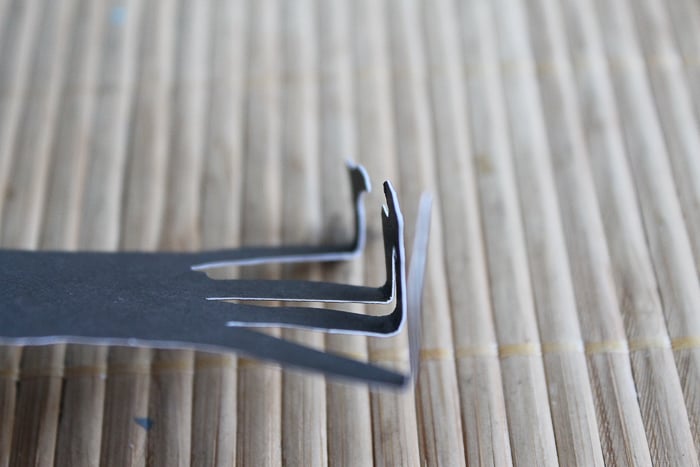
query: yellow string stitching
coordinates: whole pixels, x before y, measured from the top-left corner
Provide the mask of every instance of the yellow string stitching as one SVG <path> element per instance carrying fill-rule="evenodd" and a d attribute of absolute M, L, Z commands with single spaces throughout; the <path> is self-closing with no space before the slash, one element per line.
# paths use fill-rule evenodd
<path fill-rule="evenodd" d="M 630 352 L 638 351 L 642 350 L 659 349 L 671 349 L 671 343 L 667 337 L 663 336 L 664 337 L 653 337 L 633 339 L 629 340 L 628 345 Z"/>
<path fill-rule="evenodd" d="M 195 358 L 194 367 L 197 370 L 233 370 L 236 366 L 234 357 L 229 355 L 209 355 L 207 356 L 198 356 Z"/>
<path fill-rule="evenodd" d="M 671 345 L 673 350 L 690 350 L 700 348 L 700 336 L 689 336 L 685 337 L 677 338 L 672 340 Z"/>
<path fill-rule="evenodd" d="M 629 349 L 626 341 L 622 340 L 607 340 L 609 341 L 589 342 L 585 344 L 585 353 L 589 355 L 616 353 L 629 353 Z"/>
<path fill-rule="evenodd" d="M 0 370 L 0 379 L 4 379 L 17 380 L 19 375 L 19 371 L 16 369 L 6 369 L 4 370 Z"/>
<path fill-rule="evenodd" d="M 408 359 L 405 350 L 394 349 L 392 348 L 385 349 L 379 349 L 371 350 L 369 354 L 370 360 L 376 362 L 391 362 L 404 361 Z"/>
<path fill-rule="evenodd" d="M 49 378 L 62 378 L 64 374 L 64 369 L 59 367 L 57 368 L 35 368 L 24 370 L 20 369 L 18 376 L 14 378 L 16 379 L 18 378 L 23 380 L 26 379 Z"/>
<path fill-rule="evenodd" d="M 171 372 L 182 373 L 194 373 L 194 366 L 193 361 L 187 360 L 170 360 L 168 361 L 162 361 L 156 362 L 151 364 L 151 372 L 155 374 L 167 373 Z"/>
<path fill-rule="evenodd" d="M 104 365 L 92 366 L 84 365 L 86 366 L 76 366 L 66 367 L 64 370 L 64 377 L 71 377 L 94 376 L 99 376 L 106 377 L 107 373 L 107 369 Z"/>
<path fill-rule="evenodd" d="M 589 355 L 621 353 L 625 354 L 638 351 L 660 349 L 686 350 L 700 348 L 700 336 L 686 336 L 669 341 L 666 337 L 654 337 L 634 339 L 629 341 L 621 340 L 612 340 L 582 343 L 577 341 L 563 342 L 507 344 L 500 347 L 485 345 L 462 347 L 456 348 L 454 354 L 456 358 L 498 357 L 502 359 L 517 356 L 540 356 L 544 354 L 583 353 Z M 450 358 L 452 354 L 451 349 L 424 349 L 421 353 L 421 359 L 431 359 Z"/>
<path fill-rule="evenodd" d="M 237 366 L 240 369 L 258 369 L 263 368 L 267 369 L 280 370 L 281 368 L 280 366 L 274 363 L 270 362 L 262 362 L 257 360 L 246 358 L 239 358 Z"/>
<path fill-rule="evenodd" d="M 539 343 L 521 343 L 519 344 L 511 344 L 499 346 L 499 357 L 503 359 L 516 356 L 541 356 L 541 349 Z"/>
<path fill-rule="evenodd" d="M 128 363 L 120 364 L 112 364 L 108 365 L 108 373 L 111 375 L 146 375 L 150 374 L 151 368 L 150 362 L 146 361 L 140 362 Z"/>
<path fill-rule="evenodd" d="M 420 353 L 420 360 L 423 361 L 450 360 L 454 357 L 452 350 L 448 348 L 431 348 L 429 349 L 422 349 Z"/>
<path fill-rule="evenodd" d="M 497 345 L 493 344 L 494 345 L 482 345 L 468 346 L 458 347 L 455 352 L 457 358 L 467 358 L 490 357 L 498 357 L 498 349 Z"/>
<path fill-rule="evenodd" d="M 640 71 L 647 67 L 654 69 L 673 69 L 683 66 L 695 66 L 700 64 L 698 57 L 677 55 L 672 53 L 662 54 L 613 56 L 584 54 L 572 57 L 570 64 L 571 68 L 578 72 L 598 67 L 607 67 L 613 73 L 632 71 Z M 567 62 L 560 59 L 538 60 L 540 61 L 522 59 L 514 60 L 500 61 L 489 66 L 485 66 L 479 63 L 466 63 L 465 68 L 466 76 L 473 76 L 479 74 L 485 76 L 498 72 L 505 77 L 512 77 L 533 70 L 537 75 L 546 76 L 557 74 Z"/>
<path fill-rule="evenodd" d="M 554 354 L 577 353 L 584 353 L 585 349 L 583 343 L 580 341 L 572 341 L 568 342 L 565 341 L 561 342 L 557 342 L 541 343 L 542 354 Z"/>
<path fill-rule="evenodd" d="M 583 343 L 574 341 L 564 342 L 507 344 L 502 346 L 490 345 L 461 346 L 453 350 L 449 348 L 423 348 L 420 353 L 420 361 L 432 361 L 486 357 L 497 357 L 501 359 L 512 357 L 528 357 L 555 354 L 584 352 L 588 355 L 623 353 L 657 349 L 691 350 L 700 348 L 700 336 L 685 336 L 671 340 L 663 336 L 626 340 L 613 340 Z M 146 361 L 129 364 L 115 364 L 106 366 L 80 366 L 61 368 L 41 368 L 29 371 L 22 371 L 15 368 L 0 369 L 0 379 L 14 380 L 47 377 L 67 377 L 125 375 L 145 375 L 169 372 L 183 372 L 190 373 L 197 369 L 234 369 L 235 359 L 229 356 L 198 356 L 193 367 L 188 360 L 165 361 L 152 364 Z M 396 349 L 378 349 L 370 352 L 370 361 L 381 362 L 393 362 L 407 360 L 406 352 Z M 239 358 L 237 366 L 241 368 L 280 368 L 273 364 L 267 364 L 245 358 Z M 358 360 L 367 360 L 367 355 L 362 353 L 340 352 L 341 355 Z"/>

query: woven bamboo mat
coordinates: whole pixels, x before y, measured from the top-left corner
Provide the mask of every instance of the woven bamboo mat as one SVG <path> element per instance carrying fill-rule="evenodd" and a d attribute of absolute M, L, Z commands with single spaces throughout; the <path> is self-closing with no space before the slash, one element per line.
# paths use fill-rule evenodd
<path fill-rule="evenodd" d="M 221 0 L 0 0 L 0 245 L 7 248 L 180 250 L 244 245 L 333 241 L 350 231 L 343 160 L 351 158 L 366 165 L 376 187 L 385 177 L 395 182 L 410 227 L 422 189 L 436 194 L 423 324 L 422 369 L 414 393 L 375 392 L 226 355 L 143 349 L 76 346 L 0 347 L 0 466 L 49 465 L 351 465 L 698 465 L 700 431 L 700 5 L 696 0 L 384 0 L 225 1 Z M 332 266 L 244 271 L 250 277 L 286 276 L 378 284 L 383 275 L 378 213 L 381 192 L 369 198 L 370 241 L 362 261 Z M 283 331 L 284 337 L 394 365 L 405 358 L 405 339 L 380 340 Z"/>

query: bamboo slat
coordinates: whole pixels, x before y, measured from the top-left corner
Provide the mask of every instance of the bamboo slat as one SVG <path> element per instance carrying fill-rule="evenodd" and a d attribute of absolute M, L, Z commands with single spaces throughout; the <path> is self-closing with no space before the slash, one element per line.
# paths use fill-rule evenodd
<path fill-rule="evenodd" d="M 405 216 L 408 257 L 419 195 L 425 188 L 435 195 L 424 305 L 421 368 L 416 387 L 403 392 L 376 391 L 226 354 L 102 346 L 0 346 L 0 467 L 19 465 L 337 465 L 697 465 L 700 448 L 700 314 L 700 9 L 696 1 L 474 0 L 344 0 L 264 1 L 0 0 L 0 247 L 109 250 L 187 250 L 258 244 L 343 242 L 354 227 L 343 160 L 362 162 L 373 180 L 374 192 L 367 197 L 368 243 L 362 259 L 342 264 L 229 269 L 211 273 L 217 278 L 294 278 L 379 285 L 386 277 L 378 207 L 385 202 L 380 182 L 389 178 L 396 186 Z M 315 347 L 407 370 L 407 336 L 383 339 L 276 330 L 268 331 Z M 386 313 L 388 306 L 347 305 L 352 312 Z"/>
<path fill-rule="evenodd" d="M 49 170 L 42 219 L 40 247 L 44 249 L 76 249 L 78 245 L 83 190 L 87 163 L 91 157 L 89 146 L 92 114 L 96 99 L 99 79 L 98 75 L 99 55 L 104 25 L 103 17 L 106 6 L 106 1 L 87 1 L 83 0 L 75 6 L 75 11 L 83 20 L 75 27 L 65 68 L 66 75 L 61 92 L 61 100 L 57 113 L 61 117 L 55 123 L 50 160 L 51 166 Z"/>
<path fill-rule="evenodd" d="M 552 169 L 557 186 L 557 195 L 567 246 L 585 350 L 588 356 L 589 376 L 596 403 L 596 412 L 603 454 L 606 465 L 650 465 L 650 459 L 629 360 L 623 351 L 604 353 L 597 351 L 608 343 L 625 341 L 625 333 L 613 282 L 609 274 L 610 258 L 599 211 L 590 167 L 587 160 L 587 151 L 573 77 L 573 71 L 569 61 L 560 8 L 555 2 L 543 1 L 531 4 L 532 21 L 531 34 L 541 34 L 540 40 L 533 40 L 533 52 L 537 63 L 542 64 L 538 75 L 541 92 L 543 113 L 547 126 Z"/>
<path fill-rule="evenodd" d="M 207 136 L 202 184 L 201 223 L 202 243 L 205 248 L 240 245 L 240 234 L 243 130 L 242 103 L 243 96 L 246 28 L 246 9 L 244 4 L 221 1 L 212 4 L 216 14 L 211 33 L 211 86 L 207 122 Z M 196 465 L 219 466 L 229 466 L 235 464 L 237 421 L 236 413 L 237 363 L 233 356 L 197 353 L 195 357 L 195 369 L 193 394 L 192 443 L 191 462 Z M 209 428 L 213 424 L 219 427 L 213 437 Z M 232 277 L 236 271 L 227 271 L 226 277 Z"/>
<path fill-rule="evenodd" d="M 387 11 L 384 2 L 362 1 L 351 3 L 353 7 L 353 39 L 355 76 L 356 114 L 358 138 L 357 152 L 359 161 L 365 166 L 375 181 L 387 179 L 394 181 L 400 191 L 400 183 L 397 179 L 398 165 L 395 155 L 395 137 L 393 133 L 391 110 L 392 100 L 390 84 L 391 69 L 388 59 L 388 39 L 385 25 Z M 405 465 L 417 465 L 420 461 L 416 415 L 413 391 L 401 393 L 374 392 L 370 394 L 374 466 Z M 369 339 L 368 344 L 369 355 L 371 360 L 387 366 L 402 367 L 401 361 L 407 341 L 403 336 L 392 340 Z M 364 284 L 381 284 L 385 279 L 383 260 L 383 246 L 376 242 L 369 242 L 365 251 L 365 265 Z M 381 238 L 381 229 L 375 207 L 374 215 L 369 211 L 368 238 Z M 383 194 L 375 182 L 373 193 L 367 197 L 367 206 L 378 206 L 385 203 Z M 369 305 L 367 312 L 371 314 L 386 313 L 384 308 Z M 377 157 L 383 153 L 387 157 Z"/>
<path fill-rule="evenodd" d="M 675 180 L 675 184 L 690 242 L 694 252 L 697 266 L 700 262 L 700 184 L 697 177 L 700 172 L 700 159 L 697 155 L 700 150 L 700 137 L 697 117 L 694 111 L 691 90 L 693 75 L 686 76 L 684 68 L 683 49 L 676 47 L 670 16 L 662 1 L 648 1 L 642 3 L 640 8 L 631 9 L 637 23 L 636 36 L 647 65 L 647 74 L 650 81 L 657 110 Z M 670 10 L 674 8 L 673 2 L 668 2 Z M 679 42 L 686 41 L 682 37 L 678 37 Z"/>
<path fill-rule="evenodd" d="M 647 74 L 652 89 L 651 97 L 656 105 L 659 124 L 665 140 L 667 155 L 675 180 L 675 189 L 685 222 L 676 217 L 675 228 L 680 234 L 678 239 L 662 233 L 665 247 L 663 252 L 664 262 L 673 255 L 668 251 L 669 243 L 679 241 L 679 257 L 683 259 L 668 273 L 673 275 L 664 280 L 664 273 L 659 273 L 660 282 L 671 282 L 662 293 L 662 297 L 672 338 L 676 344 L 675 354 L 690 423 L 693 431 L 696 450 L 700 450 L 700 436 L 697 429 L 700 425 L 700 404 L 693 388 L 700 379 L 700 369 L 697 364 L 700 354 L 697 349 L 680 348 L 677 342 L 686 340 L 689 335 L 694 337 L 698 319 L 697 311 L 700 286 L 697 275 L 697 267 L 700 263 L 700 179 L 700 135 L 688 87 L 682 67 L 681 55 L 675 50 L 670 30 L 669 18 L 662 4 L 653 0 L 643 4 L 641 8 L 632 9 L 637 22 L 637 37 L 641 47 L 640 53 L 647 57 Z M 670 313 L 682 315 L 683 331 L 673 331 Z M 674 212 L 675 195 L 661 207 L 670 212 Z M 685 232 L 696 259 L 695 264 L 687 256 L 690 252 L 684 237 Z M 668 298 L 669 293 L 678 298 Z M 658 264 L 656 270 L 663 270 Z M 658 194 L 659 188 L 653 187 Z"/>
<path fill-rule="evenodd" d="M 113 347 L 108 350 L 107 363 L 107 379 L 105 386 L 103 424 L 101 430 L 100 465 L 115 466 L 121 465 L 140 466 L 146 465 L 147 449 L 147 430 L 149 426 L 149 415 L 148 406 L 150 386 L 151 351 L 147 349 L 136 349 L 121 347 Z"/>
<path fill-rule="evenodd" d="M 522 226 L 518 215 L 512 166 L 509 157 L 506 120 L 494 31 L 494 14 L 488 2 L 474 1 L 464 3 L 462 15 L 479 34 L 466 34 L 471 29 L 463 26 L 464 60 L 466 72 L 465 80 L 469 94 L 469 111 L 474 159 L 477 175 L 490 282 L 490 289 L 496 332 L 500 348 L 501 368 L 513 461 L 529 465 L 557 464 L 557 456 L 542 362 L 539 352 L 539 340 L 522 235 Z"/>
<path fill-rule="evenodd" d="M 627 147 L 627 155 L 640 204 L 647 242 L 655 271 L 669 335 L 672 340 L 696 335 L 700 319 L 695 311 L 699 305 L 700 290 L 687 233 L 683 221 L 667 158 L 667 148 L 655 109 L 647 76 L 642 72 L 639 46 L 633 39 L 631 11 L 626 4 L 621 3 L 605 15 L 599 15 L 604 38 L 614 30 L 616 43 L 606 42 L 608 60 L 621 64 L 611 77 L 619 109 L 626 116 L 621 121 Z M 675 437 L 678 442 L 683 442 L 678 451 L 664 455 L 668 461 L 694 459 L 696 454 L 687 444 L 685 437 L 688 432 L 683 419 L 697 420 L 697 415 L 691 412 L 684 417 L 679 425 L 684 430 Z M 697 377 L 695 372 L 678 375 L 686 387 L 694 385 Z M 685 357 L 694 360 L 699 355 L 692 350 L 684 351 Z M 680 406 L 675 409 L 681 414 L 684 408 Z M 624 54 L 624 59 L 620 60 L 620 54 Z M 686 383 L 686 378 L 690 378 L 690 384 Z"/>
<path fill-rule="evenodd" d="M 0 242 L 4 247 L 33 249 L 38 246 L 40 223 L 49 164 L 50 145 L 54 116 L 62 81 L 62 67 L 65 61 L 66 34 L 63 30 L 72 16 L 70 4 L 54 4 L 40 13 L 37 25 L 37 34 L 28 73 L 27 96 L 20 115 L 16 136 L 12 139 L 9 188 L 13 195 L 6 197 L 2 212 L 3 230 Z M 50 464 L 54 462 L 61 395 L 65 346 L 29 347 L 22 352 L 14 418 L 27 423 L 14 424 L 9 465 L 34 464 Z M 49 87 L 45 83 L 46 76 L 52 81 Z"/>
<path fill-rule="evenodd" d="M 126 140 L 129 124 L 132 78 L 135 69 L 133 56 L 138 43 L 137 37 L 138 13 L 122 17 L 113 13 L 126 5 L 112 3 L 110 21 L 104 26 L 101 44 L 103 53 L 99 66 L 99 82 L 111 84 L 109 92 L 97 92 L 89 141 L 90 157 L 86 169 L 80 202 L 82 210 L 77 231 L 79 248 L 113 250 L 118 248 L 124 175 L 128 148 Z M 105 404 L 105 385 L 107 349 L 80 345 L 71 345 L 66 348 L 63 406 L 68 412 L 61 417 L 57 462 L 63 465 L 93 465 L 99 461 L 102 441 L 101 431 Z"/>
<path fill-rule="evenodd" d="M 156 249 L 158 240 L 165 195 L 167 134 L 169 91 L 171 87 L 172 47 L 174 24 L 173 2 L 150 2 L 145 6 L 139 25 L 141 37 L 138 53 L 140 65 L 135 81 L 131 117 L 130 156 L 127 161 L 124 199 L 122 209 L 120 244 L 124 249 Z M 104 465 L 145 465 L 147 453 L 147 428 L 138 424 L 136 420 L 148 420 L 151 350 L 114 347 L 108 350 L 107 368 L 100 462 Z"/>
<path fill-rule="evenodd" d="M 177 17 L 178 36 L 175 47 L 175 76 L 173 84 L 172 118 L 170 122 L 169 156 L 166 197 L 169 201 L 166 205 L 161 228 L 160 246 L 172 250 L 196 249 L 201 247 L 201 237 L 199 213 L 201 202 L 201 178 L 203 173 L 206 127 L 205 128 L 208 91 L 199 83 L 209 82 L 209 30 L 208 26 L 211 2 L 180 2 Z M 148 437 L 148 461 L 149 465 L 178 466 L 189 465 L 191 459 L 194 351 L 155 350 L 153 354 L 149 406 L 149 419 L 154 421 Z"/>
<path fill-rule="evenodd" d="M 352 214 L 341 206 L 347 206 L 349 185 L 343 162 L 357 158 L 357 126 L 354 120 L 355 114 L 352 58 L 351 5 L 343 1 L 319 2 L 318 25 L 319 107 L 320 111 L 319 160 L 322 182 L 321 186 L 322 240 L 331 243 L 338 243 L 349 240 L 347 233 L 353 230 L 354 222 Z M 357 465 L 371 466 L 373 462 L 371 415 L 369 392 L 364 388 L 340 383 L 328 382 L 326 388 L 327 463 L 334 466 Z M 367 340 L 360 336 L 328 335 L 325 340 L 326 350 L 367 359 Z M 361 260 L 340 266 L 326 265 L 322 268 L 323 280 L 344 283 L 362 283 L 364 271 Z M 342 309 L 358 313 L 365 312 L 362 305 L 348 305 Z M 356 417 L 346 417 L 347 413 L 356 413 Z M 370 219 L 376 214 L 370 211 Z M 335 309 L 339 304 L 332 304 Z"/>
<path fill-rule="evenodd" d="M 19 374 L 19 364 L 21 352 L 21 347 L 15 346 L 5 346 L 1 349 L 0 356 L 0 418 L 3 422 L 0 428 L 0 465 L 4 467 L 8 465 L 12 451 L 12 438 L 15 415 L 16 396 L 17 382 Z"/>
<path fill-rule="evenodd" d="M 291 244 L 314 243 L 319 241 L 322 219 L 319 157 L 318 88 L 317 58 L 316 17 L 312 2 L 305 0 L 293 6 L 283 2 L 281 31 L 282 51 L 282 131 L 281 140 L 283 201 L 282 206 L 282 242 Z M 327 465 L 326 413 L 326 390 L 323 377 L 305 375 L 290 371 L 283 374 L 281 423 L 282 433 L 282 460 L 289 465 L 310 466 Z M 305 342 L 316 348 L 323 348 L 323 336 L 319 333 L 314 333 L 297 330 L 284 330 L 282 336 L 293 341 Z M 320 270 L 318 265 L 296 265 L 285 268 L 285 273 L 311 280 L 320 280 Z M 303 437 L 292 435 L 296 430 L 306 433 Z"/>
<path fill-rule="evenodd" d="M 467 106 L 462 72 L 458 13 L 446 3 L 438 3 L 434 8 L 424 4 L 426 59 L 430 86 L 435 137 L 435 171 L 440 181 L 439 188 L 433 188 L 440 197 L 443 250 L 452 323 L 453 349 L 445 349 L 445 355 L 452 353 L 456 359 L 460 399 L 463 440 L 468 465 L 484 464 L 503 465 L 512 462 L 509 441 L 502 384 L 496 351 L 497 345 L 488 290 L 488 283 L 478 202 L 469 136 L 462 130 L 468 127 Z"/>
<path fill-rule="evenodd" d="M 141 36 L 138 52 L 139 68 L 135 79 L 133 101 L 130 118 L 129 157 L 127 161 L 125 186 L 120 237 L 120 247 L 129 250 L 155 250 L 158 246 L 165 203 L 169 153 L 170 117 L 172 109 L 173 69 L 175 50 L 177 3 L 170 0 L 158 0 L 145 5 L 139 26 Z"/>
<path fill-rule="evenodd" d="M 21 367 L 18 385 L 15 412 L 15 419 L 9 465 L 50 465 L 54 463 L 58 420 L 60 407 L 65 346 L 44 346 L 27 348 L 22 352 Z"/>
<path fill-rule="evenodd" d="M 3 33 L 0 54 L 5 65 L 0 70 L 0 193 L 4 193 L 0 201 L 0 209 L 7 202 L 7 198 L 11 198 L 12 190 L 10 183 L 10 170 L 13 159 L 13 148 L 19 122 L 22 105 L 28 81 L 28 77 L 32 53 L 38 34 L 39 15 L 37 11 L 39 7 L 38 1 L 32 1 L 24 2 L 20 0 L 16 0 L 6 7 L 4 12 Z"/>
<path fill-rule="evenodd" d="M 512 152 L 521 209 L 525 233 L 525 237 L 543 355 L 559 461 L 563 464 L 602 465 L 602 459 L 585 359 L 581 350 L 581 338 L 575 303 L 549 162 L 549 151 L 535 78 L 535 69 L 532 65 L 532 54 L 525 39 L 527 32 L 522 4 L 518 2 L 506 2 L 500 6 L 510 13 L 499 15 L 500 58 L 503 62 L 502 68 L 508 118 L 511 130 Z M 541 32 L 545 29 L 542 24 L 535 24 L 531 30 Z M 529 118 L 523 121 L 520 116 L 529 112 Z M 537 44 L 538 38 L 535 33 L 531 42 Z"/>
<path fill-rule="evenodd" d="M 51 149 L 50 166 L 42 216 L 43 232 L 39 232 L 42 248 L 65 248 L 72 249 L 78 247 L 78 234 L 83 177 L 87 155 L 89 116 L 95 87 L 97 67 L 97 52 L 100 42 L 95 40 L 101 23 L 100 12 L 103 7 L 103 2 L 90 3 L 76 2 L 73 15 L 83 15 L 85 22 L 76 26 L 71 35 L 59 107 L 56 115 L 64 116 L 55 126 Z M 103 364 L 106 349 L 68 347 L 64 364 L 65 388 L 62 407 L 69 412 L 60 417 L 55 457 L 57 465 L 85 465 L 94 464 L 99 460 L 104 379 L 107 374 Z M 63 355 L 63 348 L 57 347 L 53 350 Z"/>
<path fill-rule="evenodd" d="M 279 1 L 274 0 L 250 3 L 250 18 L 249 22 L 247 82 L 245 109 L 247 120 L 245 127 L 245 147 L 243 207 L 241 218 L 241 244 L 280 244 L 281 238 L 282 194 L 280 185 L 282 179 L 280 158 L 281 144 L 280 104 L 281 70 Z M 242 358 L 238 360 L 238 400 L 246 402 L 238 404 L 237 425 L 246 429 L 237 429 L 236 465 L 280 465 L 282 461 L 281 418 L 282 405 L 281 370 L 277 368 Z M 261 268 L 248 268 L 243 272 L 249 277 L 275 278 L 280 273 L 276 266 Z"/>
<path fill-rule="evenodd" d="M 406 238 L 413 238 L 413 221 L 421 190 L 435 191 L 434 171 L 432 166 L 433 152 L 433 138 L 428 97 L 424 79 L 424 54 L 419 36 L 412 31 L 420 30 L 418 2 L 389 2 L 393 14 L 389 16 L 390 44 L 394 82 L 394 115 L 397 140 L 397 151 L 400 155 L 399 170 L 403 196 L 408 205 L 404 209 Z M 459 406 L 459 395 L 454 358 L 422 358 L 419 382 L 416 388 L 416 401 L 422 460 L 432 465 L 463 465 L 465 461 Z M 444 349 L 450 357 L 453 353 L 451 331 L 452 327 L 444 267 L 440 217 L 436 212 L 431 239 L 430 248 L 433 253 L 428 260 L 425 296 L 425 306 L 433 310 L 429 318 L 423 319 L 422 340 L 423 352 L 428 355 L 435 349 Z"/>
<path fill-rule="evenodd" d="M 619 72 L 620 68 L 612 68 L 619 63 L 609 59 L 609 68 L 605 58 L 602 38 L 592 5 L 576 5 L 572 2 L 567 2 L 566 22 L 573 37 L 570 40 L 571 53 L 577 63 L 580 76 L 578 83 L 580 100 L 584 95 L 590 106 L 581 109 L 585 128 L 601 128 L 598 132 L 588 131 L 589 154 L 601 211 L 612 260 L 612 270 L 630 349 L 634 351 L 631 360 L 642 416 L 653 461 L 659 463 L 688 458 L 692 460 L 695 454 L 690 449 L 689 431 L 677 373 L 670 365 L 672 356 L 667 343 L 669 339 L 663 320 L 660 300 L 643 229 L 629 166 L 625 160 L 625 149 L 618 111 L 631 118 L 627 112 L 617 108 L 610 79 L 613 71 Z"/>
<path fill-rule="evenodd" d="M 59 5 L 53 3 L 42 13 L 30 71 L 20 119 L 12 150 L 12 162 L 9 168 L 12 178 L 9 189 L 14 194 L 6 198 L 3 206 L 2 241 L 6 247 L 30 249 L 37 248 L 40 234 L 40 227 L 48 175 L 50 151 L 50 145 L 53 135 L 58 99 L 63 80 L 63 68 L 66 64 L 67 32 L 72 22 L 74 2 L 65 2 Z"/>
<path fill-rule="evenodd" d="M 122 186 L 125 172 L 131 100 L 135 71 L 135 59 L 138 41 L 138 7 L 128 1 L 114 0 L 108 4 L 108 16 L 101 40 L 102 45 L 97 99 L 92 117 L 90 140 L 90 157 L 86 173 L 79 236 L 80 247 L 86 249 L 115 250 L 119 245 L 119 230 L 122 196 Z"/>

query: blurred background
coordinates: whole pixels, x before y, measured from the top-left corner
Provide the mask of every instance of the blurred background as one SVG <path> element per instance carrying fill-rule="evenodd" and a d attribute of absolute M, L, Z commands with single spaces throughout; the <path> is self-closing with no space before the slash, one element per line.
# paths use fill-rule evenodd
<path fill-rule="evenodd" d="M 347 264 L 244 271 L 247 277 L 293 277 L 377 285 L 384 279 L 379 213 L 382 180 L 389 179 L 397 186 L 410 238 L 421 191 L 436 194 L 424 308 L 422 366 L 415 391 L 377 392 L 228 355 L 99 346 L 0 347 L 0 467 L 28 465 L 478 465 L 697 465 L 700 442 L 700 127 L 700 4 L 695 0 L 259 0 L 0 0 L 0 244 L 1 248 L 91 250 L 177 250 L 340 241 L 352 235 L 344 161 L 353 160 L 366 166 L 375 189 L 366 203 L 371 229 L 364 259 Z M 406 336 L 388 340 L 275 330 L 287 338 L 388 365 L 406 365 Z"/>

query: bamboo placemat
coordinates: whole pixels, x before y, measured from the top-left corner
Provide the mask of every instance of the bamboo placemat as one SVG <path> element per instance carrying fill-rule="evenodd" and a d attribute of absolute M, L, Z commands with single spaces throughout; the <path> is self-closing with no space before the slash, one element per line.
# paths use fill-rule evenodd
<path fill-rule="evenodd" d="M 0 0 L 0 245 L 7 248 L 181 250 L 259 244 L 304 243 L 344 239 L 350 230 L 343 161 L 351 158 L 365 165 L 376 186 L 387 177 L 397 185 L 411 238 L 419 194 L 426 189 L 436 194 L 424 310 L 422 366 L 415 392 L 377 392 L 226 355 L 144 349 L 79 346 L 0 347 L 0 467 L 32 465 L 362 465 L 698 465 L 700 432 L 700 5 L 696 0 L 355 0 L 178 0 Z M 384 273 L 378 209 L 383 197 L 376 188 L 368 201 L 371 237 L 362 261 L 339 265 L 228 271 L 253 277 L 290 277 L 379 284 Z M 406 337 L 386 340 L 282 330 L 283 336 L 392 366 L 405 363 Z"/>

